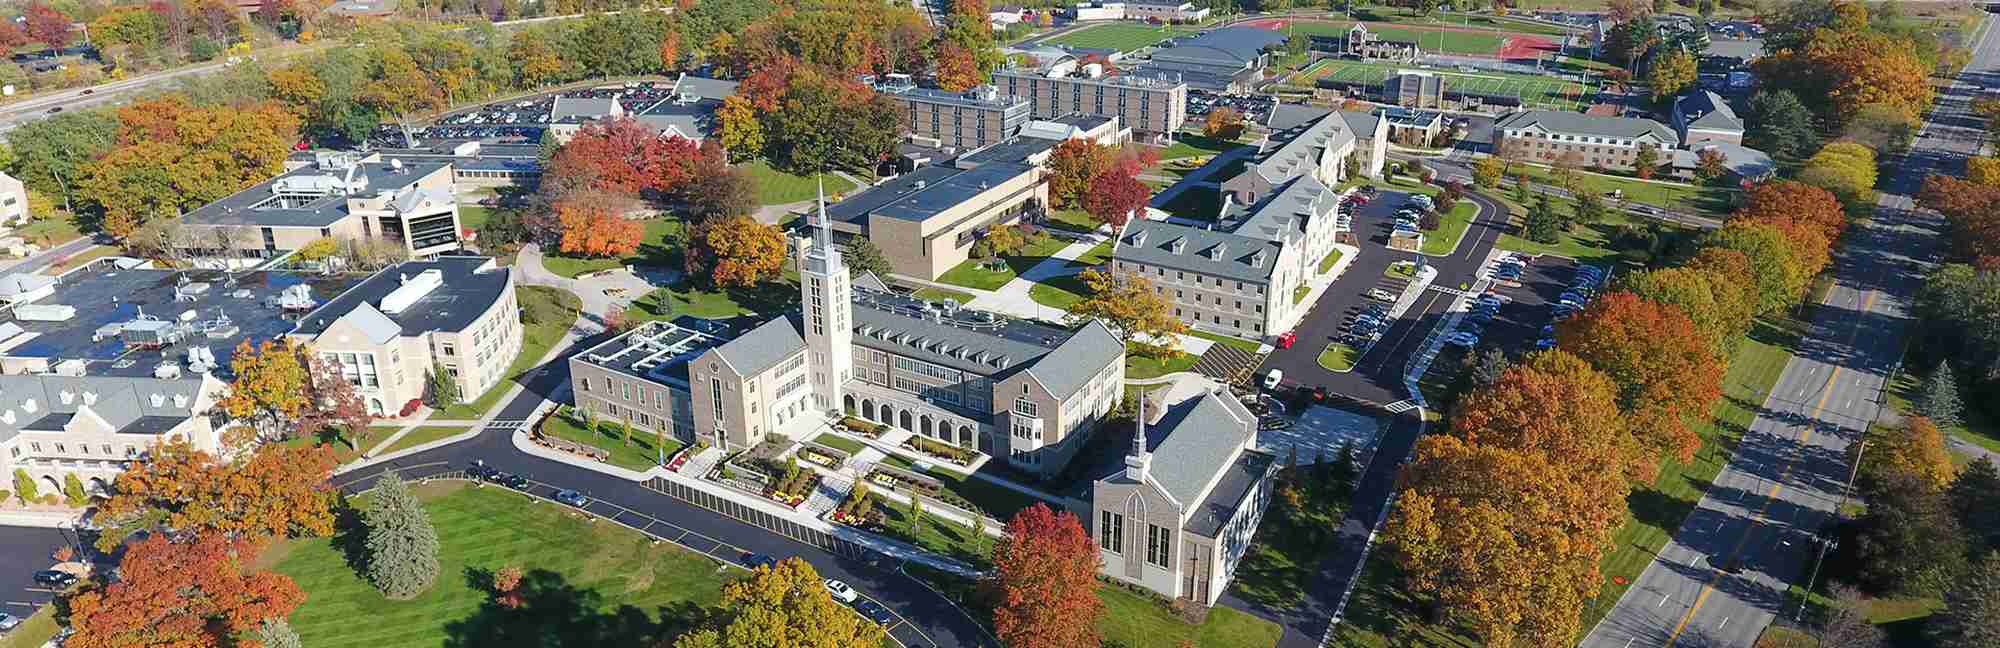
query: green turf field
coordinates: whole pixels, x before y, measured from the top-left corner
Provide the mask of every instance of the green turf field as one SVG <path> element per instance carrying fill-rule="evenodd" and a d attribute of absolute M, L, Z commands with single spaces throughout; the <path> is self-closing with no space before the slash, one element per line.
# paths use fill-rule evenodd
<path fill-rule="evenodd" d="M 1056 45 L 1067 45 L 1072 47 L 1114 49 L 1122 52 L 1135 50 L 1155 44 L 1164 39 L 1179 35 L 1195 33 L 1197 29 L 1184 26 L 1155 26 L 1134 22 L 1119 22 L 1096 25 L 1049 39 L 1044 43 Z"/>
<path fill-rule="evenodd" d="M 1444 78 L 1447 92 L 1463 92 L 1487 95 L 1519 96 L 1526 108 L 1574 110 L 1586 107 L 1594 91 L 1582 84 L 1529 75 L 1490 71 L 1465 72 L 1432 68 L 1427 70 Z M 1389 74 L 1399 69 L 1418 69 L 1411 66 L 1346 60 L 1327 59 L 1319 62 L 1300 73 L 1293 83 L 1308 86 L 1322 78 L 1348 82 L 1379 83 Z"/>
<path fill-rule="evenodd" d="M 1415 41 L 1423 51 L 1457 54 L 1495 55 L 1512 34 L 1495 31 L 1469 31 L 1416 28 L 1385 23 L 1365 23 L 1368 29 L 1383 39 L 1401 41 Z M 1287 20 L 1287 26 L 1281 30 L 1291 34 L 1330 36 L 1344 35 L 1354 22 L 1341 21 Z"/>

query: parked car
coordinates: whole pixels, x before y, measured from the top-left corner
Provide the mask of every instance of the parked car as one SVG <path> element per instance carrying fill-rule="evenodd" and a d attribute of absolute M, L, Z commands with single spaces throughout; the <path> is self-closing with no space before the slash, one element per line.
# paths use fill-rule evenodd
<path fill-rule="evenodd" d="M 78 581 L 78 577 L 74 574 L 64 571 L 50 569 L 38 571 L 33 574 L 33 583 L 57 589 L 62 589 L 73 585 Z"/>
<path fill-rule="evenodd" d="M 526 491 L 530 489 L 530 483 L 526 478 L 513 474 L 501 472 L 496 472 L 491 479 L 493 482 L 515 490 Z"/>
<path fill-rule="evenodd" d="M 23 621 L 19 618 L 6 613 L 0 613 L 0 633 L 4 633 L 12 630 L 19 626 Z"/>
<path fill-rule="evenodd" d="M 1283 374 L 1282 370 L 1274 368 L 1265 377 L 1262 384 L 1265 389 L 1269 390 L 1276 389 L 1283 379 Z"/>
<path fill-rule="evenodd" d="M 1280 349 L 1290 349 L 1295 342 L 1297 336 L 1296 331 L 1288 331 L 1278 336 L 1276 346 Z"/>
<path fill-rule="evenodd" d="M 838 580 L 829 578 L 822 582 L 824 587 L 833 598 L 844 603 L 852 603 L 859 598 L 859 593 L 843 582 Z"/>
<path fill-rule="evenodd" d="M 1386 302 L 1395 302 L 1396 296 L 1388 291 L 1380 288 L 1376 288 L 1371 290 L 1367 293 L 1370 298 Z"/>
<path fill-rule="evenodd" d="M 563 489 L 554 494 L 553 499 L 561 503 L 580 508 L 587 506 L 590 500 L 579 492 L 572 489 Z"/>
<path fill-rule="evenodd" d="M 896 621 L 896 617 L 883 606 L 871 600 L 862 600 L 855 604 L 854 609 L 865 618 L 882 626 L 892 626 Z"/>
<path fill-rule="evenodd" d="M 1475 334 L 1464 332 L 1458 332 L 1450 335 L 1445 338 L 1445 342 L 1450 345 L 1468 347 L 1478 343 L 1479 337 Z"/>
<path fill-rule="evenodd" d="M 777 559 L 765 554 L 750 552 L 746 552 L 739 557 L 739 562 L 745 567 L 752 570 L 762 567 L 773 567 L 778 563 Z"/>
<path fill-rule="evenodd" d="M 469 478 L 476 480 L 490 480 L 496 475 L 500 474 L 498 470 L 486 465 L 482 460 L 475 460 L 467 467 L 466 472 Z"/>

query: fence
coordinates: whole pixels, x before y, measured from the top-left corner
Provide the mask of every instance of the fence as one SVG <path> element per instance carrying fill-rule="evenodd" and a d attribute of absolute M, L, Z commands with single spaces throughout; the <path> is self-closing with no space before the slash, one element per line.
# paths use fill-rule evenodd
<path fill-rule="evenodd" d="M 876 552 L 861 545 L 835 536 L 829 533 L 741 503 L 727 497 L 697 489 L 689 485 L 656 477 L 646 481 L 641 486 L 693 505 L 772 532 L 845 558 L 866 559 L 876 556 Z"/>

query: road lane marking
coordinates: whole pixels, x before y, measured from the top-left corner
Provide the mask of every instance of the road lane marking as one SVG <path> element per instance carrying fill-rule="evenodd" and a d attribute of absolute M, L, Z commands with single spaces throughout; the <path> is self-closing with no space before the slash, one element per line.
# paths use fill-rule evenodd
<path fill-rule="evenodd" d="M 1774 480 L 1763 506 L 1757 513 L 1756 518 L 1729 554 L 1729 560 L 1733 562 L 1741 553 L 1771 505 L 1775 502 L 1794 464 L 1786 464 L 1781 470 L 1778 479 Z M 1672 648 L 1714 588 L 1715 583 L 1723 572 L 1719 569 L 1712 569 L 1710 577 L 1704 584 L 1700 594 L 1669 636 L 1665 648 Z M 1826 381 L 1824 391 L 1808 420 L 1816 421 L 1832 393 L 1832 388 L 1844 367 L 1836 365 Z M 1801 431 L 1796 442 L 1801 447 L 1809 442 L 1814 426 L 1808 423 Z M 1865 313 L 1871 308 L 1877 293 L 1871 290 L 1860 310 Z M 1850 347 L 1860 331 L 1858 320 L 1848 343 Z"/>

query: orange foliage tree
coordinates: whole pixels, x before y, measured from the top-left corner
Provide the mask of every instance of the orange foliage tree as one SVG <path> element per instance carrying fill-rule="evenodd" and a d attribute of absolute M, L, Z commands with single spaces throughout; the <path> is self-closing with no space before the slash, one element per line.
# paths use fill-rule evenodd
<path fill-rule="evenodd" d="M 1625 481 L 1651 481 L 1657 472 L 1657 458 L 1644 452 L 1625 425 L 1618 403 L 1618 390 L 1610 378 L 1581 358 L 1559 348 L 1535 353 L 1503 372 L 1495 384 L 1466 393 L 1459 401 L 1450 432 L 1472 443 L 1569 458 L 1577 465 L 1623 468 L 1615 471 L 1587 470 L 1578 475 L 1595 481 L 1611 499 L 1622 501 Z"/>
<path fill-rule="evenodd" d="M 1780 219 L 1789 219 L 1813 226 L 1829 241 L 1838 240 L 1848 224 L 1842 205 L 1832 193 L 1819 187 L 1791 180 L 1776 180 L 1757 184 L 1747 189 L 1745 205 L 1734 213 L 1730 218 L 1768 222 Z"/>
<path fill-rule="evenodd" d="M 692 161 L 698 153 L 699 146 L 691 140 L 660 134 L 630 118 L 618 118 L 585 125 L 551 157 L 544 176 L 554 180 L 556 184 L 574 189 L 590 189 L 634 195 L 646 190 L 662 192 L 672 191 L 689 177 Z"/>
<path fill-rule="evenodd" d="M 635 253 L 644 234 L 644 227 L 636 221 L 624 218 L 605 201 L 579 198 L 561 201 L 554 206 L 555 219 L 560 229 L 559 250 L 566 254 L 596 257 L 627 256 Z"/>
<path fill-rule="evenodd" d="M 1941 212 L 1950 227 L 1953 252 L 1983 268 L 2000 267 L 2000 206 L 2000 186 L 1985 185 L 1942 175 L 1930 175 L 1916 196 L 1918 205 Z"/>
<path fill-rule="evenodd" d="M 112 495 L 100 505 L 100 518 L 107 527 L 98 544 L 107 550 L 132 533 L 162 525 L 184 531 L 213 532 L 254 539 L 296 536 L 323 536 L 333 532 L 332 491 L 329 480 L 335 461 L 330 447 L 265 445 L 246 457 L 226 462 L 181 440 L 156 446 L 117 478 Z"/>
<path fill-rule="evenodd" d="M 1685 418 L 1703 416 L 1720 396 L 1724 362 L 1698 333 L 1688 316 L 1675 307 L 1648 300 L 1625 290 L 1604 293 L 1576 317 L 1557 326 L 1559 345 L 1605 372 L 1619 388 L 1620 401 L 1630 425 L 1642 442 L 1655 452 L 1671 452 L 1683 462 L 1691 460 L 1702 439 L 1686 425 Z"/>
<path fill-rule="evenodd" d="M 1006 525 L 1006 538 L 993 549 L 994 579 L 997 600 L 994 612 L 994 629 L 1003 644 L 1011 648 L 1066 648 L 1099 645 L 1097 622 L 1105 610 L 1095 591 L 1099 562 L 1098 549 L 1073 513 L 1053 511 L 1039 503 L 1017 513 Z"/>
<path fill-rule="evenodd" d="M 223 535 L 208 533 L 180 543 L 169 539 L 168 534 L 157 534 L 131 546 L 120 563 L 120 578 L 115 582 L 79 592 L 69 600 L 70 623 L 76 632 L 64 644 L 73 648 L 128 648 L 140 646 L 182 648 L 204 648 L 242 644 L 238 638 L 266 620 L 287 617 L 305 598 L 305 593 L 287 576 L 267 571 L 248 571 L 258 549 L 255 544 L 227 539 Z"/>
<path fill-rule="evenodd" d="M 737 215 L 712 219 L 693 233 L 687 259 L 690 274 L 705 275 L 714 285 L 724 287 L 749 287 L 779 276 L 782 272 L 786 254 L 786 241 L 775 226 L 759 223 L 747 216 Z"/>

